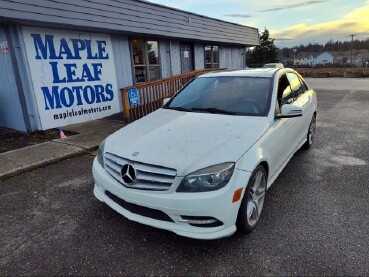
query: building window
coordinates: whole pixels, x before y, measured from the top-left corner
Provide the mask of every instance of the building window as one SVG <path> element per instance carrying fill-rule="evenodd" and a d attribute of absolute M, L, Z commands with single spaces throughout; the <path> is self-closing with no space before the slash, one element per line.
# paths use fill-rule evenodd
<path fill-rule="evenodd" d="M 158 42 L 149 40 L 139 39 L 133 39 L 131 42 L 132 52 L 132 56 L 134 68 L 134 79 L 135 83 L 139 83 L 157 80 L 160 79 L 160 68 L 158 48 Z"/>
<path fill-rule="evenodd" d="M 205 68 L 219 68 L 219 50 L 218 46 L 210 46 L 206 45 L 205 48 Z"/>

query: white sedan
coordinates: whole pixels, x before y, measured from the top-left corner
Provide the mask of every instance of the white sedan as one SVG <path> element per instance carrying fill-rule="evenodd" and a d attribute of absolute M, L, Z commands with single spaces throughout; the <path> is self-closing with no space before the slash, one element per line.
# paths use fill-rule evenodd
<path fill-rule="evenodd" d="M 162 108 L 112 134 L 100 145 L 98 154 L 93 163 L 93 173 L 95 182 L 94 193 L 96 197 L 124 216 L 131 220 L 174 232 L 179 235 L 200 239 L 214 239 L 232 235 L 237 229 L 245 233 L 252 232 L 259 220 L 262 212 L 266 192 L 293 155 L 302 146 L 307 149 L 311 147 L 315 134 L 317 103 L 316 93 L 310 88 L 299 74 L 291 69 L 280 69 L 276 68 L 220 72 L 205 74 L 192 81 L 166 102 Z"/>

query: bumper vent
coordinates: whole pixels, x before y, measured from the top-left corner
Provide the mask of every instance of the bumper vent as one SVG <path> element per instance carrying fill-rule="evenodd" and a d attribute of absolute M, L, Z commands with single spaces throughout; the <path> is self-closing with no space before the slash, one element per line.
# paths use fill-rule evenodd
<path fill-rule="evenodd" d="M 127 202 L 112 193 L 108 191 L 105 191 L 105 193 L 110 199 L 123 208 L 135 214 L 137 214 L 146 217 L 158 220 L 170 222 L 174 222 L 167 214 L 159 210 L 147 208 L 142 206 Z"/>
<path fill-rule="evenodd" d="M 113 154 L 107 152 L 104 156 L 104 163 L 106 171 L 114 178 L 123 185 L 128 188 L 135 189 L 143 190 L 160 191 L 164 191 L 169 190 L 178 172 L 174 169 L 167 168 L 154 165 L 150 165 L 126 159 Z M 124 184 L 122 177 L 122 170 L 123 166 L 128 164 L 134 167 L 136 174 L 134 182 L 130 184 Z"/>

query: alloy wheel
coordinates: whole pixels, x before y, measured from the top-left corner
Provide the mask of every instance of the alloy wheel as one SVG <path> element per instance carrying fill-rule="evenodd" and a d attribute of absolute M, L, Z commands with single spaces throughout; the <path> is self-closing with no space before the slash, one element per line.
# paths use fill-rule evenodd
<path fill-rule="evenodd" d="M 308 138 L 309 145 L 312 145 L 316 130 L 316 122 L 315 115 L 312 119 L 311 123 L 310 124 Z"/>
<path fill-rule="evenodd" d="M 265 195 L 266 187 L 266 180 L 264 172 L 260 171 L 255 175 L 255 177 L 251 187 L 249 193 L 247 205 L 247 210 L 246 214 L 247 218 L 247 221 L 250 226 L 251 227 L 255 226 L 260 216 L 263 207 Z"/>

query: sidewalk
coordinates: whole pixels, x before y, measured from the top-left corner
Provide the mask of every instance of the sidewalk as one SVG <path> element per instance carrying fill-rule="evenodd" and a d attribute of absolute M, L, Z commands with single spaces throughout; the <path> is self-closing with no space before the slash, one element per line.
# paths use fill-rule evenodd
<path fill-rule="evenodd" d="M 124 122 L 112 120 L 102 119 L 63 127 L 63 130 L 71 131 L 79 133 L 78 135 L 71 136 L 64 140 L 58 139 L 19 149 L 3 153 L 0 154 L 0 180 L 6 179 L 13 176 L 65 159 L 84 154 L 85 153 L 94 150 L 98 147 L 102 140 L 115 131 L 125 126 Z"/>

